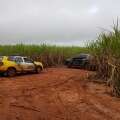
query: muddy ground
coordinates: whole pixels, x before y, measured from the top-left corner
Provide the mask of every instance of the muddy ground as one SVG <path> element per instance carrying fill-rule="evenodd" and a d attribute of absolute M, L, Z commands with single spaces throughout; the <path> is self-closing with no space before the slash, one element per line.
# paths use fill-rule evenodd
<path fill-rule="evenodd" d="M 45 70 L 40 74 L 22 75 L 21 75 L 11 78 L 0 77 L 0 120 L 120 120 L 120 99 L 118 98 L 113 97 L 108 94 L 108 89 L 104 84 L 100 84 L 93 82 L 88 81 L 86 77 L 91 73 L 83 70 L 76 69 L 60 68 L 50 68 Z"/>

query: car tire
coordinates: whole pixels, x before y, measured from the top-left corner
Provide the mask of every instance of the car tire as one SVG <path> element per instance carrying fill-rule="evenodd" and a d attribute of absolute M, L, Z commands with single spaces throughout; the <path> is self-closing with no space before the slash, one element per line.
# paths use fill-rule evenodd
<path fill-rule="evenodd" d="M 36 73 L 39 73 L 37 74 L 41 73 L 42 69 L 39 65 L 37 68 L 36 66 Z"/>
<path fill-rule="evenodd" d="M 89 70 L 89 64 L 87 62 L 84 66 L 85 71 L 86 70 Z"/>
<path fill-rule="evenodd" d="M 16 69 L 14 68 L 8 68 L 7 73 L 6 71 L 6 75 L 9 77 L 12 77 L 16 75 Z"/>
<path fill-rule="evenodd" d="M 68 63 L 67 66 L 68 68 L 72 68 L 72 63 Z"/>

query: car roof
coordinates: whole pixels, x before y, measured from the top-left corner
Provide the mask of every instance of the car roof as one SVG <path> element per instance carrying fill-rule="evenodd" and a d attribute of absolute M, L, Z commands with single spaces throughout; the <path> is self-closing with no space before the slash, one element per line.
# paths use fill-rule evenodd
<path fill-rule="evenodd" d="M 0 56 L 1 57 L 11 57 L 9 56 L 16 57 L 21 57 L 23 56 L 13 55 L 2 55 L 4 56 Z"/>
<path fill-rule="evenodd" d="M 24 56 L 16 55 L 11 55 L 7 57 L 26 57 L 28 56 Z"/>
<path fill-rule="evenodd" d="M 84 55 L 85 56 L 86 54 L 86 56 L 91 54 L 85 53 L 81 53 L 77 55 L 81 56 Z"/>
<path fill-rule="evenodd" d="M 85 57 L 89 56 L 91 55 L 86 53 L 82 53 L 80 54 L 79 54 L 75 56 L 74 57 L 74 58 Z"/>

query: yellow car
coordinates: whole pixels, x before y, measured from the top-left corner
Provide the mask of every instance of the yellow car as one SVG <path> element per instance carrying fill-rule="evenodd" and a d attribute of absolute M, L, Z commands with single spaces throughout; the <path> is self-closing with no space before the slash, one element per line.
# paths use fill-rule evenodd
<path fill-rule="evenodd" d="M 40 62 L 38 62 L 34 61 L 27 57 L 21 56 L 0 56 L 0 73 L 2 73 L 6 76 L 10 76 L 11 77 L 16 75 L 16 73 L 32 72 L 40 73 L 43 69 L 43 64 Z"/>

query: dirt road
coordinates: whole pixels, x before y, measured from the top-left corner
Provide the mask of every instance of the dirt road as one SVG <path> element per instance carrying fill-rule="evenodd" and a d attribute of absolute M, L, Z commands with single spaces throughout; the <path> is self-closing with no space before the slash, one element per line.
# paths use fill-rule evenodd
<path fill-rule="evenodd" d="M 120 120 L 120 99 L 112 97 L 108 94 L 107 95 L 107 90 L 105 86 L 103 84 L 99 84 L 91 82 L 89 82 L 86 78 L 89 72 L 77 69 L 59 68 L 50 68 L 45 70 L 40 74 L 24 75 L 23 75 L 12 78 L 7 78 L 1 77 L 0 80 L 0 120 Z"/>

